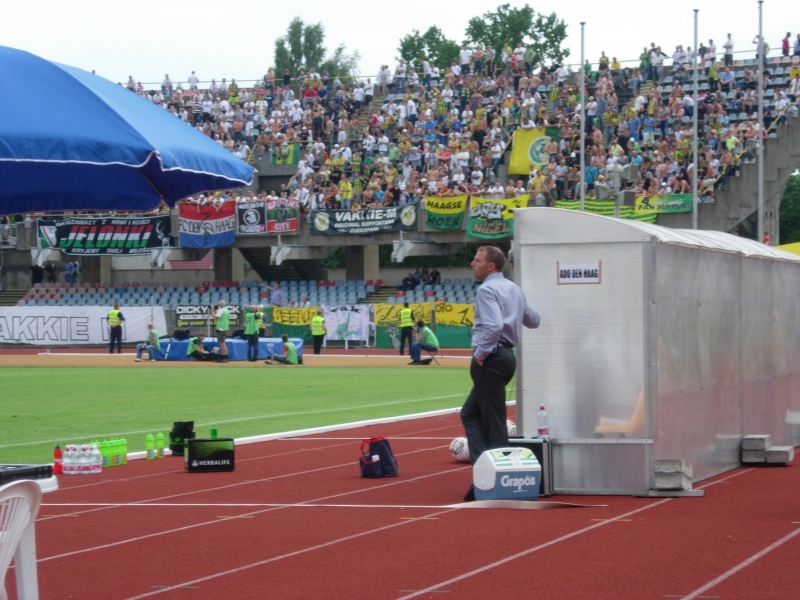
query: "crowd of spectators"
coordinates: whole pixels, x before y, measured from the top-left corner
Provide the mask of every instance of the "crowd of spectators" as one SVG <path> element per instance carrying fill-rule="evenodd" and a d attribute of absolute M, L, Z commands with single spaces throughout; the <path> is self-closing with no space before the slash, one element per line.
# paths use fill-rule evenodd
<path fill-rule="evenodd" d="M 253 151 L 261 156 L 299 143 L 299 168 L 290 185 L 259 197 L 294 198 L 305 209 L 334 208 L 356 211 L 408 203 L 427 195 L 475 194 L 499 199 L 528 193 L 530 199 L 548 202 L 579 197 L 579 151 L 581 134 L 585 135 L 587 196 L 606 184 L 613 166 L 635 165 L 636 173 L 622 184 L 640 194 L 660 195 L 690 191 L 696 171 L 705 198 L 712 201 L 714 187 L 724 187 L 738 160 L 753 160 L 757 138 L 765 137 L 773 119 L 781 117 L 800 92 L 800 35 L 782 40 L 783 62 L 768 58 L 769 47 L 755 38 L 756 51 L 765 61 L 764 131 L 759 131 L 757 119 L 757 61 L 735 61 L 734 43 L 729 34 L 719 49 L 713 40 L 696 48 L 678 46 L 669 58 L 656 43 L 644 48 L 636 65 L 624 65 L 603 52 L 595 65 L 586 61 L 586 89 L 581 94 L 577 75 L 561 64 L 540 62 L 530 48 L 519 43 L 498 49 L 464 46 L 451 65 L 432 65 L 424 58 L 411 65 L 399 60 L 393 70 L 383 64 L 376 78 L 352 84 L 313 69 L 293 77 L 287 71 L 279 79 L 271 69 L 255 89 L 241 89 L 235 81 L 214 81 L 202 91 L 196 74 L 191 74 L 188 91 L 176 89 L 167 75 L 160 89 L 148 94 L 130 78 L 128 87 L 164 107 L 246 160 Z M 560 139 L 547 145 L 548 165 L 500 185 L 497 170 L 513 131 L 517 128 L 557 127 Z M 700 121 L 697 168 L 692 164 L 693 132 L 691 120 L 696 110 Z M 699 66 L 700 85 L 695 102 L 692 86 L 695 55 Z M 585 97 L 586 125 L 580 126 L 580 105 Z"/>

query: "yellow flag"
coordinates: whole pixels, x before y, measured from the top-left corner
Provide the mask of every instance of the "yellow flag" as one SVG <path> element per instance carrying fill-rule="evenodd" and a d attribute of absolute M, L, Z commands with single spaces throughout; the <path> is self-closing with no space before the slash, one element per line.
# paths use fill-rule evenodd
<path fill-rule="evenodd" d="M 291 308 L 273 307 L 273 323 L 288 325 L 310 325 L 313 318 L 317 313 L 318 308 Z"/>
<path fill-rule="evenodd" d="M 399 311 L 404 308 L 403 303 L 398 304 L 375 304 L 375 322 L 376 326 L 383 327 L 399 324 L 400 320 Z M 430 323 L 431 319 L 432 303 L 410 303 L 409 307 L 413 312 L 413 321 L 422 320 L 426 323 Z"/>
<path fill-rule="evenodd" d="M 531 165 L 536 165 L 537 168 L 543 168 L 549 161 L 549 157 L 546 151 L 546 145 L 550 142 L 551 137 L 545 128 L 536 128 L 525 130 L 518 127 L 513 134 L 513 144 L 508 171 L 509 174 L 529 175 Z"/>

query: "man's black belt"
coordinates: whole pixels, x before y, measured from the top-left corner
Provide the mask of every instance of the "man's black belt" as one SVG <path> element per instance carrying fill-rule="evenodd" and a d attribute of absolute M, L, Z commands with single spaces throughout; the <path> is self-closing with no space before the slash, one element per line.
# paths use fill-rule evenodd
<path fill-rule="evenodd" d="M 508 349 L 512 349 L 515 347 L 505 342 L 498 342 L 498 347 L 503 347 Z"/>

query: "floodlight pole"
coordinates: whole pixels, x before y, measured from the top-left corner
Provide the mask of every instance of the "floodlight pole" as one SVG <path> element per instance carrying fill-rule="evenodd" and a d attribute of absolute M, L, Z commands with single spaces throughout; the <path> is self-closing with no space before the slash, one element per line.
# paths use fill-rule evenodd
<path fill-rule="evenodd" d="M 758 72 L 758 190 L 758 206 L 757 219 L 758 227 L 756 241 L 761 241 L 764 234 L 764 129 L 763 115 L 764 113 L 764 65 L 766 58 L 764 55 L 765 45 L 763 41 L 762 22 L 762 16 L 763 0 L 758 0 L 759 28 L 757 50 L 759 63 Z"/>
<path fill-rule="evenodd" d="M 694 101 L 693 114 L 693 160 L 692 183 L 693 212 L 692 217 L 692 229 L 698 229 L 698 180 L 699 176 L 698 169 L 698 144 L 699 140 L 698 133 L 698 90 L 699 72 L 698 59 L 699 55 L 698 48 L 698 9 L 694 9 L 694 54 L 693 59 L 694 77 L 693 84 L 694 90 L 692 96 Z"/>
<path fill-rule="evenodd" d="M 580 139 L 580 210 L 584 212 L 585 206 L 585 147 L 586 125 L 585 105 L 587 100 L 585 91 L 586 89 L 585 81 L 584 56 L 584 36 L 585 22 L 581 22 L 581 56 L 579 68 L 580 96 L 581 100 L 580 123 L 581 132 Z"/>

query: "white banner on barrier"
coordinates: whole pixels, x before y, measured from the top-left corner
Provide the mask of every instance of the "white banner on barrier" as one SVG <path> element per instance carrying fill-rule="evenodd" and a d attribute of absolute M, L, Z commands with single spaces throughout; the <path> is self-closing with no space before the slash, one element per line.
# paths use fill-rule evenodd
<path fill-rule="evenodd" d="M 325 307 L 323 315 L 327 329 L 326 340 L 369 341 L 369 333 L 371 304 L 359 304 L 353 305 Z"/>
<path fill-rule="evenodd" d="M 67 345 L 100 344 L 109 343 L 109 333 L 107 317 L 112 307 L 82 306 L 60 306 L 58 307 L 20 307 L 0 308 L 0 343 L 16 343 L 38 345 Z M 148 334 L 147 324 L 152 321 L 160 336 L 167 335 L 163 306 L 154 307 L 121 307 L 122 314 L 125 319 L 123 326 L 123 342 L 137 342 L 144 341 Z"/>

